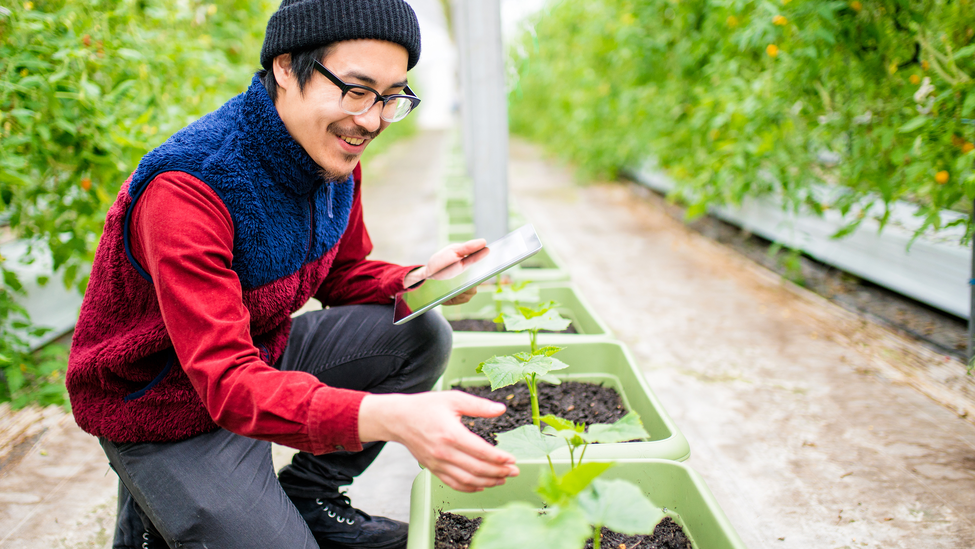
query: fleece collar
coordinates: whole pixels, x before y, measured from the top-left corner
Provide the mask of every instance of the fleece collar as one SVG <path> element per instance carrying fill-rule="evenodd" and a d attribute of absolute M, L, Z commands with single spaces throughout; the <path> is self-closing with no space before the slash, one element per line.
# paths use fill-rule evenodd
<path fill-rule="evenodd" d="M 249 88 L 243 95 L 242 113 L 243 133 L 246 150 L 258 159 L 275 184 L 299 196 L 305 196 L 322 184 L 327 182 L 321 175 L 321 169 L 298 142 L 289 133 L 260 79 L 255 75 Z"/>

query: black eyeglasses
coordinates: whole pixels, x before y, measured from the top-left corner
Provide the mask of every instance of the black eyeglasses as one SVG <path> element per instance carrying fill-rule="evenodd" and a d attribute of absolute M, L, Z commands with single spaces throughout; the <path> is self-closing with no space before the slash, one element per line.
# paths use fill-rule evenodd
<path fill-rule="evenodd" d="M 383 95 L 371 88 L 363 85 L 345 83 L 316 59 L 314 68 L 342 90 L 341 107 L 346 114 L 357 115 L 365 113 L 377 103 L 382 101 L 381 119 L 390 122 L 396 122 L 405 118 L 421 101 L 407 85 L 404 90 L 407 94 L 399 94 Z"/>

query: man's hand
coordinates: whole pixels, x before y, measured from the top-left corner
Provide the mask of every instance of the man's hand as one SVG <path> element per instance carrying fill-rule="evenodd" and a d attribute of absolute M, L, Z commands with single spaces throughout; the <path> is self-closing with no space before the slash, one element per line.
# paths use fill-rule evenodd
<path fill-rule="evenodd" d="M 451 244 L 433 255 L 426 265 L 407 274 L 404 280 L 404 287 L 408 288 L 428 278 L 446 279 L 455 276 L 465 269 L 469 264 L 479 259 L 480 256 L 469 257 L 474 253 L 484 248 L 486 244 L 485 239 L 478 239 L 461 243 Z M 458 305 L 468 302 L 476 294 L 477 288 L 473 288 L 445 302 L 444 305 Z M 443 270 L 453 264 L 457 264 L 453 269 Z"/>
<path fill-rule="evenodd" d="M 513 456 L 496 448 L 464 427 L 460 420 L 461 416 L 482 417 L 497 417 L 505 411 L 505 405 L 458 391 L 445 391 L 414 394 L 369 394 L 361 402 L 358 421 L 360 439 L 363 443 L 378 440 L 399 442 L 405 446 L 419 462 L 449 486 L 459 491 L 474 492 L 502 484 L 507 477 L 520 474 Z"/>

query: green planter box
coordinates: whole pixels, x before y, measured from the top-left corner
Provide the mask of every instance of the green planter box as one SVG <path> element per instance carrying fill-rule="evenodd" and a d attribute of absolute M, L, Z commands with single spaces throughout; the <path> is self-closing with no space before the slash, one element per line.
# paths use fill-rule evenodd
<path fill-rule="evenodd" d="M 529 280 L 534 282 L 565 281 L 570 279 L 568 271 L 564 268 L 564 264 L 551 247 L 543 247 L 538 253 L 524 261 L 507 273 L 516 281 Z"/>
<path fill-rule="evenodd" d="M 625 409 L 638 413 L 651 437 L 649 441 L 614 444 L 592 444 L 586 451 L 586 458 L 590 460 L 643 459 L 654 458 L 684 461 L 690 456 L 690 450 L 686 439 L 670 418 L 638 369 L 628 349 L 622 343 L 615 341 L 580 341 L 569 336 L 557 334 L 539 334 L 539 345 L 557 345 L 566 347 L 556 357 L 569 365 L 566 369 L 553 372 L 559 379 L 603 384 L 616 390 L 621 395 Z M 455 344 L 445 372 L 433 390 L 447 390 L 456 385 L 467 386 L 488 385 L 486 377 L 475 372 L 478 364 L 496 355 L 508 355 L 528 350 L 527 336 L 523 334 L 526 344 L 500 344 L 488 345 L 471 343 Z M 563 449 L 552 455 L 554 459 L 569 459 L 568 449 Z"/>
<path fill-rule="evenodd" d="M 745 549 L 745 545 L 733 528 L 701 477 L 687 465 L 665 460 L 628 460 L 619 462 L 600 478 L 628 480 L 641 487 L 655 507 L 668 509 L 667 513 L 679 524 L 690 538 L 695 549 Z M 425 470 L 418 475 L 412 485 L 408 549 L 430 549 L 434 547 L 436 519 L 441 511 L 470 516 L 483 516 L 511 501 L 519 500 L 534 503 L 541 509 L 541 501 L 534 492 L 542 468 L 549 465 L 541 463 L 520 464 L 521 476 L 509 479 L 504 485 L 473 494 L 458 492 L 447 487 Z M 560 474 L 568 469 L 565 463 L 555 465 Z"/>
<path fill-rule="evenodd" d="M 567 282 L 538 283 L 540 297 L 543 302 L 555 301 L 560 304 L 558 311 L 562 316 L 571 320 L 578 334 L 560 334 L 568 337 L 585 339 L 598 338 L 604 339 L 613 337 L 611 330 L 595 313 L 574 284 Z M 442 312 L 447 320 L 456 320 L 468 318 L 491 319 L 496 317 L 493 307 L 493 294 L 495 286 L 480 287 L 478 292 L 470 302 L 462 305 L 441 307 Z M 517 343 L 526 342 L 528 337 L 525 333 L 454 331 L 454 343 L 468 342 L 503 341 Z M 490 312 L 483 312 L 488 307 Z"/>

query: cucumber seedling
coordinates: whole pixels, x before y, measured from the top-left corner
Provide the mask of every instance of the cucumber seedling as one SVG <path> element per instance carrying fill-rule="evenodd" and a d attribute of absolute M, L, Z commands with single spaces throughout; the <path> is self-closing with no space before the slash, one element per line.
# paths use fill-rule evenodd
<path fill-rule="evenodd" d="M 628 535 L 649 534 L 665 514 L 654 506 L 637 486 L 623 479 L 606 480 L 597 478 L 615 464 L 611 462 L 581 463 L 589 443 L 613 443 L 649 437 L 636 413 L 632 412 L 615 423 L 585 425 L 547 414 L 543 419 L 547 425 L 544 433 L 528 425 L 497 435 L 498 447 L 513 454 L 519 459 L 535 459 L 545 455 L 550 468 L 544 469 L 536 490 L 547 508 L 541 515 L 536 508 L 525 502 L 512 502 L 486 517 L 472 540 L 471 549 L 501 549 L 520 545 L 535 546 L 542 544 L 548 549 L 579 549 L 591 535 L 594 549 L 599 549 L 603 527 Z M 571 457 L 577 449 L 582 448 L 579 461 L 571 460 L 569 472 L 558 476 L 549 455 L 564 444 L 568 444 Z"/>
<path fill-rule="evenodd" d="M 495 356 L 479 364 L 476 371 L 485 375 L 490 381 L 492 390 L 508 386 L 524 380 L 528 386 L 530 394 L 532 411 L 532 420 L 536 428 L 540 428 L 538 397 L 538 381 L 543 380 L 558 385 L 560 380 L 547 374 L 552 371 L 568 368 L 567 364 L 553 357 L 563 347 L 551 346 L 539 348 L 537 344 L 537 337 L 540 330 L 562 331 L 572 322 L 562 317 L 555 308 L 559 305 L 555 302 L 551 301 L 532 308 L 518 306 L 514 313 L 502 313 L 495 321 L 503 323 L 506 330 L 516 332 L 529 332 L 530 351 L 517 353 L 513 355 Z"/>

